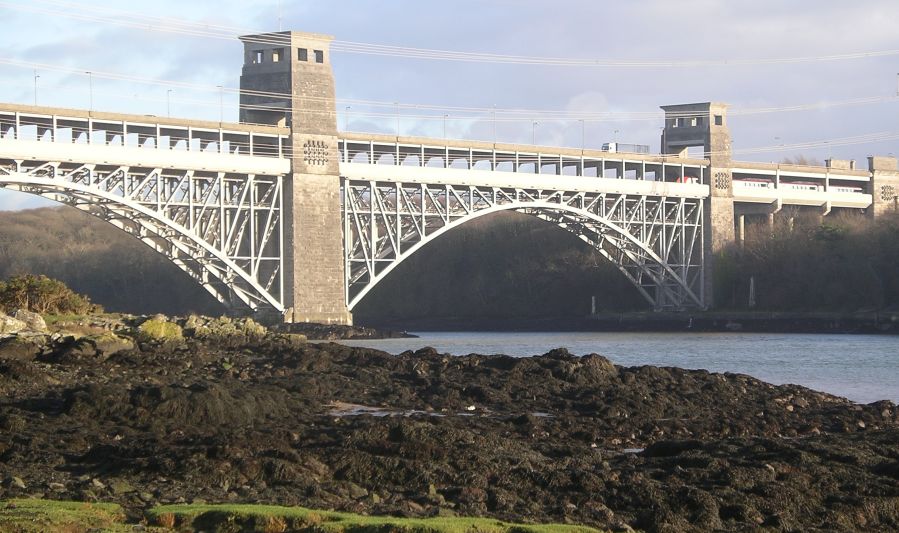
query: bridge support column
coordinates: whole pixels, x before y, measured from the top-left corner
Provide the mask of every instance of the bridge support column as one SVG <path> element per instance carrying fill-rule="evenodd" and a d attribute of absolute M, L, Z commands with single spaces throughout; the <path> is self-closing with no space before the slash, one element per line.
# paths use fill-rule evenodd
<path fill-rule="evenodd" d="M 283 263 L 285 283 L 285 320 L 289 322 L 311 322 L 333 324 L 352 324 L 352 316 L 347 307 L 340 178 L 334 79 L 330 63 L 330 36 L 296 32 L 279 32 L 240 37 L 245 46 L 245 62 L 241 78 L 241 122 L 289 125 L 291 130 L 290 153 L 292 173 L 286 178 L 283 215 L 285 246 Z"/>

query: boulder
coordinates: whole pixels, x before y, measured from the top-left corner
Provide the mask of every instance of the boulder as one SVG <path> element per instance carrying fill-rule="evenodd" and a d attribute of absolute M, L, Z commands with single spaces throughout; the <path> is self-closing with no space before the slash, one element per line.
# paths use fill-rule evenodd
<path fill-rule="evenodd" d="M 7 359 L 27 361 L 33 360 L 42 353 L 49 342 L 49 336 L 37 335 L 35 336 L 14 336 L 0 341 L 0 358 Z"/>
<path fill-rule="evenodd" d="M 160 315 L 143 322 L 138 328 L 138 334 L 141 339 L 146 340 L 160 342 L 175 342 L 184 340 L 182 327 L 177 324 L 169 321 L 164 316 Z"/>
<path fill-rule="evenodd" d="M 210 318 L 193 315 L 183 321 L 184 334 L 189 337 L 206 340 L 229 341 L 245 341 L 249 339 L 259 339 L 265 336 L 267 332 L 266 328 L 251 318 L 243 318 L 233 319 L 229 317 Z"/>
<path fill-rule="evenodd" d="M 39 332 L 47 332 L 48 330 L 45 320 L 40 314 L 23 309 L 18 309 L 13 316 L 14 318 L 23 322 L 27 325 L 28 330 Z"/>
<path fill-rule="evenodd" d="M 134 342 L 130 339 L 118 336 L 112 333 L 104 333 L 97 335 L 91 335 L 79 338 L 72 343 L 60 353 L 60 359 L 70 359 L 99 358 L 103 360 L 107 359 L 117 352 L 131 350 L 135 348 Z"/>
<path fill-rule="evenodd" d="M 16 334 L 21 331 L 27 329 L 28 324 L 20 320 L 2 313 L 0 313 L 0 336 L 10 336 Z"/>

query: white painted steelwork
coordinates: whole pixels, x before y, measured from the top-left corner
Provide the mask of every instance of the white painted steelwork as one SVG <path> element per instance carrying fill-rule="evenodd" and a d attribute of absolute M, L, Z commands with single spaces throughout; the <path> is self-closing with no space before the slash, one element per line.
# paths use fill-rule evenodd
<path fill-rule="evenodd" d="M 135 236 L 164 255 L 203 286 L 220 301 L 235 310 L 269 308 L 283 310 L 281 204 L 282 178 L 278 176 L 233 175 L 224 173 L 174 172 L 158 169 L 106 166 L 60 162 L 12 161 L 0 159 L 0 186 L 42 196 L 72 206 L 102 219 Z"/>
<path fill-rule="evenodd" d="M 36 125 L 29 141 L 28 122 L 34 122 L 34 115 L 15 115 L 12 122 L 0 112 L 2 135 L 0 139 L 0 187 L 38 195 L 67 204 L 98 217 L 135 236 L 168 258 L 203 286 L 220 301 L 235 310 L 255 311 L 268 308 L 282 311 L 284 307 L 282 205 L 283 174 L 289 170 L 289 159 L 203 151 L 196 152 L 124 146 L 108 140 L 91 142 L 86 133 L 83 144 L 75 137 L 61 135 L 62 118 L 55 115 L 46 117 L 43 131 Z"/>
<path fill-rule="evenodd" d="M 475 218 L 504 210 L 512 210 L 536 216 L 575 234 L 611 261 L 656 309 L 705 307 L 703 288 L 703 194 L 677 197 L 643 192 L 612 192 L 607 182 L 619 181 L 596 179 L 592 190 L 583 183 L 581 187 L 563 188 L 560 183 L 544 188 L 531 186 L 516 177 L 517 185 L 486 184 L 466 183 L 460 178 L 471 171 L 445 170 L 443 183 L 432 183 L 428 179 L 412 180 L 397 179 L 397 166 L 377 173 L 377 165 L 348 165 L 340 167 L 344 178 L 344 212 L 348 307 L 352 309 L 371 289 L 400 263 L 428 243 L 451 229 Z M 679 185 L 694 192 L 707 186 Z"/>
<path fill-rule="evenodd" d="M 656 309 L 705 307 L 703 249 L 704 202 L 709 196 L 710 161 L 701 159 L 477 142 L 343 133 L 338 143 L 343 190 L 347 305 L 351 309 L 403 260 L 443 233 L 477 217 L 508 209 L 536 216 L 571 231 L 614 263 Z M 285 310 L 284 263 L 289 248 L 303 243 L 283 243 L 283 182 L 291 175 L 290 130 L 284 127 L 218 123 L 0 104 L 0 186 L 52 198 L 97 216 L 134 235 L 170 259 L 217 298 L 236 310 Z M 853 170 L 738 162 L 732 170 L 734 201 L 833 207 L 869 208 L 869 173 Z"/>

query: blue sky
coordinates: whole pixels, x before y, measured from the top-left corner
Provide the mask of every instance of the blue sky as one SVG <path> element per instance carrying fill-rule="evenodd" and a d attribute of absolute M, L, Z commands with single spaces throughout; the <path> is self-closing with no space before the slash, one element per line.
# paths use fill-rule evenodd
<path fill-rule="evenodd" d="M 597 0 L 460 0 L 448 2 L 401 0 L 344 0 L 340 2 L 281 0 L 282 28 L 332 34 L 337 40 L 420 48 L 526 56 L 646 61 L 727 60 L 732 64 L 685 68 L 595 68 L 432 61 L 343 53 L 333 54 L 338 98 L 425 105 L 583 112 L 653 113 L 660 105 L 704 101 L 723 101 L 732 105 L 731 127 L 735 150 L 834 139 L 879 132 L 899 132 L 899 100 L 888 98 L 896 95 L 899 55 L 787 64 L 733 65 L 741 59 L 810 57 L 899 49 L 899 2 L 892 0 L 835 1 L 831 0 L 678 0 L 601 1 Z M 196 84 L 195 90 L 93 77 L 94 109 L 164 116 L 169 88 L 172 116 L 218 120 L 220 110 L 218 86 L 237 88 L 243 50 L 237 40 L 154 31 L 151 16 L 187 23 L 196 32 L 204 25 L 234 27 L 234 33 L 278 30 L 279 1 L 166 0 L 138 3 L 80 0 L 0 1 L 5 30 L 0 36 L 0 59 L 22 62 L 25 66 L 0 65 L 0 101 L 18 103 L 34 102 L 34 64 L 72 68 L 74 74 L 38 67 L 38 104 L 86 108 L 90 97 L 87 71 Z M 587 122 L 585 144 L 591 148 L 613 140 L 658 146 L 660 115 L 638 120 Z M 450 111 L 435 111 L 434 119 L 403 118 L 401 133 L 442 136 L 445 122 L 449 137 L 491 139 L 491 120 L 461 120 Z M 898 153 L 897 141 L 751 154 L 741 159 L 771 161 L 801 155 L 822 160 L 830 156 L 862 160 L 868 155 Z M 536 137 L 540 144 L 580 146 L 582 125 L 576 121 L 540 120 Z M 348 115 L 351 130 L 394 132 L 395 119 L 367 117 L 357 105 Z M 526 119 L 499 123 L 497 136 L 500 141 L 531 142 L 533 123 Z M 43 205 L 41 200 L 17 193 L 0 192 L 0 209 L 17 209 Z M 737 110 L 812 105 L 809 110 L 737 116 Z M 224 120 L 237 120 L 236 96 L 224 93 Z M 863 97 L 885 97 L 883 102 L 860 105 L 828 105 Z M 124 20 L 137 21 L 140 27 L 122 26 Z"/>

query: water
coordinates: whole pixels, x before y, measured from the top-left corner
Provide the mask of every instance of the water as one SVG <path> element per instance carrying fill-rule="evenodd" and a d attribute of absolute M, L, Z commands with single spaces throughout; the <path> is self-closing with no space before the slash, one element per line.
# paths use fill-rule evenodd
<path fill-rule="evenodd" d="M 623 366 L 656 365 L 724 372 L 744 373 L 774 384 L 793 383 L 848 398 L 856 402 L 865 403 L 886 399 L 899 403 L 899 340 L 896 336 L 860 335 L 713 333 L 655 333 L 547 332 L 423 332 L 418 339 L 402 339 L 343 341 L 349 345 L 370 347 L 394 353 L 431 346 L 440 352 L 461 355 L 472 353 L 520 356 L 538 355 L 562 346 L 575 355 L 598 353 Z"/>

